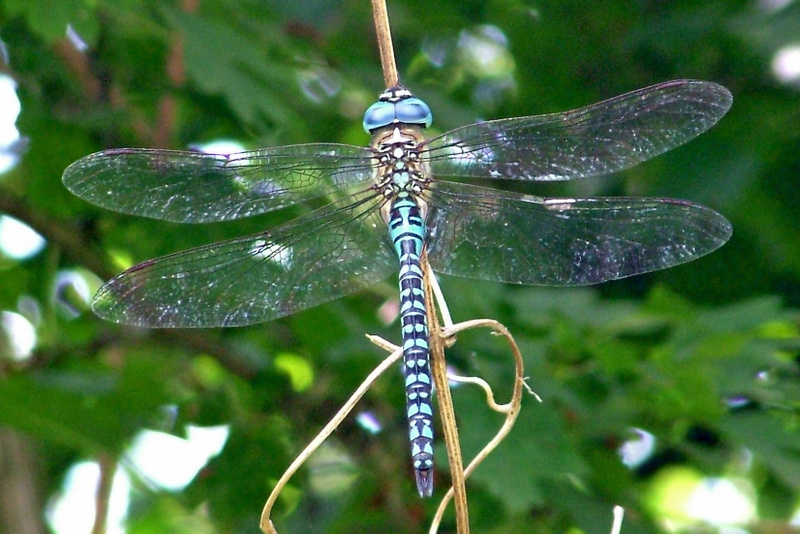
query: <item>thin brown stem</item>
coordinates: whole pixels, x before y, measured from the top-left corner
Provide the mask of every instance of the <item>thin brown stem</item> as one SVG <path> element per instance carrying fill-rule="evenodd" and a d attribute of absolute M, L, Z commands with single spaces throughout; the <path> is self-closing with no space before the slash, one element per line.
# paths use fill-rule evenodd
<path fill-rule="evenodd" d="M 303 450 L 287 469 L 281 477 L 265 503 L 261 516 L 260 527 L 265 534 L 277 534 L 277 531 L 271 519 L 272 510 L 280 494 L 291 478 L 317 449 L 321 446 L 351 412 L 363 396 L 379 377 L 398 362 L 402 357 L 403 353 L 401 348 L 389 343 L 378 336 L 367 335 L 368 339 L 380 347 L 390 352 L 390 356 L 386 358 L 375 368 L 355 391 L 347 401 L 315 437 Z"/>
<path fill-rule="evenodd" d="M 115 471 L 117 465 L 116 461 L 106 454 L 101 454 L 98 459 L 98 463 L 100 468 L 100 478 L 95 498 L 95 519 L 92 530 L 92 534 L 103 534 L 106 532 L 111 490 Z"/>
<path fill-rule="evenodd" d="M 157 147 L 169 147 L 174 131 L 177 114 L 178 102 L 172 90 L 162 97 L 159 107 L 157 122 L 154 133 L 153 144 Z M 173 90 L 180 89 L 186 80 L 184 57 L 184 39 L 182 34 L 177 33 L 173 35 L 165 67 L 167 75 Z M 195 13 L 199 7 L 199 0 L 182 0 L 181 9 L 187 13 Z"/>
<path fill-rule="evenodd" d="M 399 85 L 399 77 L 396 66 L 389 22 L 387 9 L 385 0 L 372 0 L 373 14 L 374 22 L 385 84 L 387 88 Z"/>
<path fill-rule="evenodd" d="M 36 440 L 18 433 L 10 427 L 0 426 L 0 531 L 17 534 L 44 534 L 47 530 L 44 524 L 39 497 L 41 488 L 37 485 L 41 478 L 38 472 L 38 449 Z"/>
<path fill-rule="evenodd" d="M 482 319 L 463 322 L 442 330 L 441 335 L 446 339 L 450 339 L 459 332 L 470 329 L 479 328 L 489 328 L 506 339 L 510 347 L 515 363 L 515 380 L 511 402 L 505 405 L 497 405 L 494 401 L 494 394 L 489 394 L 490 390 L 486 389 L 490 406 L 505 414 L 506 418 L 501 428 L 495 435 L 469 464 L 464 471 L 464 476 L 468 477 L 477 467 L 499 444 L 508 435 L 515 423 L 520 411 L 523 389 L 527 389 L 524 377 L 524 367 L 520 351 L 509 331 L 501 324 L 493 320 Z M 438 525 L 441 521 L 449 500 L 453 498 L 457 507 L 459 498 L 455 485 L 453 489 L 449 490 L 442 500 L 433 520 L 433 525 Z M 534 394 L 539 401 L 540 399 Z"/>
<path fill-rule="evenodd" d="M 434 296 L 433 285 L 435 284 L 434 275 L 427 261 L 427 255 L 423 254 L 422 265 L 427 306 L 427 313 L 430 333 L 429 338 L 431 354 L 431 370 L 436 388 L 439 410 L 448 457 L 448 461 L 450 468 L 456 518 L 456 526 L 458 534 L 468 534 L 470 530 L 469 517 L 465 482 L 466 482 L 455 414 L 451 393 L 449 387 L 444 350 L 448 343 L 452 344 L 452 338 L 443 334 L 437 311 L 437 300 Z M 431 531 L 435 532 L 438 527 L 438 521 L 431 524 Z"/>

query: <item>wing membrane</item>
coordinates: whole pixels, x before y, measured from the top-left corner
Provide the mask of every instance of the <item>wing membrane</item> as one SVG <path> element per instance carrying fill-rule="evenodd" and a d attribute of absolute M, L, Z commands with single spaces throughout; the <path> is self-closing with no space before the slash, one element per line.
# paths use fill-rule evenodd
<path fill-rule="evenodd" d="M 648 87 L 589 106 L 568 112 L 497 120 L 474 124 L 455 129 L 427 142 L 427 155 L 434 175 L 443 176 L 529 180 L 565 180 L 606 174 L 633 166 L 693 139 L 716 123 L 731 106 L 732 98 L 727 89 L 715 83 L 691 80 L 677 80 Z"/>
<path fill-rule="evenodd" d="M 201 223 L 228 220 L 256 215 L 345 188 L 362 185 L 372 179 L 372 153 L 368 148 L 337 144 L 304 144 L 261 149 L 226 156 L 183 151 L 126 148 L 109 150 L 89 155 L 71 164 L 64 172 L 63 182 L 70 191 L 93 204 L 120 212 L 176 222 Z"/>
<path fill-rule="evenodd" d="M 589 285 L 665 268 L 687 262 L 709 253 L 724 244 L 731 235 L 731 226 L 723 216 L 703 206 L 681 200 L 634 198 L 552 199 L 507 193 L 453 182 L 437 182 L 435 190 L 431 191 L 428 221 L 428 258 L 434 270 L 447 274 L 512 283 L 555 286 Z"/>
<path fill-rule="evenodd" d="M 198 327 L 243 326 L 281 317 L 357 291 L 383 279 L 397 268 L 397 261 L 388 239 L 388 231 L 378 213 L 379 201 L 370 194 L 364 193 L 356 201 L 351 197 L 307 214 L 270 231 L 200 247 L 145 262 L 126 271 L 105 284 L 94 297 L 93 308 L 100 317 L 116 322 L 148 327 Z"/>

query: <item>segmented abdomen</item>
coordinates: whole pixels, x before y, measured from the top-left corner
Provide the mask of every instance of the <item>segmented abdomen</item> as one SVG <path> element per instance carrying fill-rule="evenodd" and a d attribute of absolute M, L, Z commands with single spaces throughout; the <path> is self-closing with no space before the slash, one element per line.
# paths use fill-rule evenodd
<path fill-rule="evenodd" d="M 431 378 L 429 364 L 428 332 L 423 283 L 420 260 L 425 232 L 425 225 L 418 205 L 409 195 L 399 195 L 392 205 L 389 216 L 390 234 L 400 261 L 400 271 L 399 278 L 403 348 L 407 403 L 407 414 L 411 443 L 412 459 L 416 474 L 417 486 L 421 496 L 431 496 L 433 489 L 433 433 L 431 395 Z"/>

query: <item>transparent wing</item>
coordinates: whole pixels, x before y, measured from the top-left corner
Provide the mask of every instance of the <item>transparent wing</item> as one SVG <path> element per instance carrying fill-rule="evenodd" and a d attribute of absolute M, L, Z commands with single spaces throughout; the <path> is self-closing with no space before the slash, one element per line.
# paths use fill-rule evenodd
<path fill-rule="evenodd" d="M 372 153 L 368 148 L 337 144 L 304 144 L 261 149 L 226 156 L 183 151 L 128 148 L 108 150 L 89 155 L 71 164 L 64 172 L 63 182 L 72 193 L 96 205 L 120 212 L 176 222 L 202 223 L 235 219 L 259 214 L 284 207 L 306 199 L 321 196 L 333 191 L 366 183 L 372 179 Z"/>
<path fill-rule="evenodd" d="M 92 305 L 98 316 L 111 321 L 148 327 L 199 327 L 242 326 L 278 318 L 357 291 L 385 278 L 388 274 L 397 270 L 397 260 L 388 238 L 388 231 L 378 212 L 379 200 L 366 192 L 309 213 L 270 231 L 204 246 L 142 263 L 115 277 L 98 291 Z"/>
<path fill-rule="evenodd" d="M 529 180 L 564 180 L 606 174 L 630 167 L 689 141 L 714 125 L 731 108 L 732 96 L 725 88 L 715 83 L 690 80 L 676 80 L 645 88 L 579 109 L 562 113 L 504 119 L 474 124 L 455 129 L 429 141 L 425 145 L 433 176 L 443 176 Z"/>
<path fill-rule="evenodd" d="M 434 270 L 452 275 L 522 284 L 561 286 L 588 285 L 670 267 L 693 260 L 720 247 L 731 236 L 731 226 L 723 216 L 705 207 L 681 200 L 632 198 L 553 199 L 498 192 L 488 189 L 449 182 L 437 182 L 436 189 L 429 193 L 428 236 L 428 258 Z"/>

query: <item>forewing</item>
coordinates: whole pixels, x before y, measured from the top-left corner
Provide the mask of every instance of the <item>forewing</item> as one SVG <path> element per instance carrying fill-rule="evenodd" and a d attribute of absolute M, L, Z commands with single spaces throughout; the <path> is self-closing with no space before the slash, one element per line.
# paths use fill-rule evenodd
<path fill-rule="evenodd" d="M 96 205 L 120 212 L 176 222 L 201 223 L 228 220 L 256 215 L 345 188 L 362 185 L 372 179 L 372 153 L 368 148 L 337 144 L 304 144 L 277 147 L 232 154 L 227 156 L 184 151 L 133 148 L 113 149 L 89 155 L 74 162 L 64 171 L 63 182 L 72 193 Z"/>
<path fill-rule="evenodd" d="M 524 284 L 558 286 L 573 286 L 593 284 L 666 268 L 696 259 L 720 247 L 731 236 L 731 226 L 723 216 L 703 206 L 681 200 L 633 198 L 549 199 L 500 192 L 468 185 L 439 182 L 431 193 L 428 220 L 428 258 L 434 271 L 473 278 Z"/>
<path fill-rule="evenodd" d="M 388 231 L 378 213 L 378 200 L 365 193 L 348 199 L 309 213 L 271 231 L 204 246 L 142 263 L 124 272 L 104 285 L 94 298 L 93 308 L 99 316 L 110 321 L 148 327 L 215 327 L 248 325 L 281 317 L 357 291 L 383 279 L 397 268 L 397 261 L 387 237 Z"/>
<path fill-rule="evenodd" d="M 424 148 L 434 176 L 442 176 L 531 180 L 564 180 L 605 174 L 628 168 L 689 141 L 715 124 L 731 106 L 732 98 L 727 89 L 715 83 L 691 80 L 677 80 L 651 86 L 589 106 L 568 112 L 497 120 L 474 124 L 455 129 L 427 142 Z"/>

